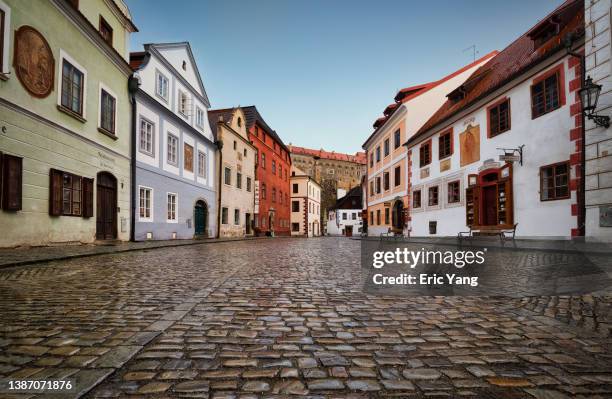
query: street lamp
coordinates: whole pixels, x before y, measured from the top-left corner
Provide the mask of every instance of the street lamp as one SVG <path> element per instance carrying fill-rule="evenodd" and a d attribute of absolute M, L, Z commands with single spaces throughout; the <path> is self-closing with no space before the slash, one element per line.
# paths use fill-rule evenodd
<path fill-rule="evenodd" d="M 603 86 L 593 83 L 593 79 L 589 76 L 584 83 L 584 86 L 578 91 L 581 98 L 583 112 L 587 118 L 594 121 L 596 125 L 608 128 L 610 125 L 610 116 L 598 115 L 594 112 L 597 106 L 599 96 Z"/>

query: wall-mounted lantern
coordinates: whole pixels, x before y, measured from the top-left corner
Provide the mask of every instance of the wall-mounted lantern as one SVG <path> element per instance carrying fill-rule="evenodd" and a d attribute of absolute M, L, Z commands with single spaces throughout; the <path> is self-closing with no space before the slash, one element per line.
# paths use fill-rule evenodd
<path fill-rule="evenodd" d="M 598 115 L 595 113 L 600 93 L 602 89 L 602 85 L 599 85 L 593 82 L 592 78 L 589 76 L 584 83 L 583 87 L 578 91 L 581 98 L 583 113 L 589 119 L 594 121 L 596 125 L 608 128 L 610 125 L 610 116 Z"/>

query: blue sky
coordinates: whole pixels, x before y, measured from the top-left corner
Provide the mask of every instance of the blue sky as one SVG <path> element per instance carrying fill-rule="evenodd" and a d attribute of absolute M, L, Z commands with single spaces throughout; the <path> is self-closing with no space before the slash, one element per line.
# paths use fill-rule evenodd
<path fill-rule="evenodd" d="M 140 32 L 132 35 L 131 51 L 141 51 L 143 43 L 190 41 L 213 108 L 255 104 L 271 127 L 277 131 L 286 144 L 352 153 L 361 149 L 361 144 L 372 132 L 372 124 L 401 88 L 438 79 L 472 61 L 472 51 L 462 51 L 475 43 L 480 56 L 496 49 L 501 50 L 560 4 L 563 0 L 463 1 L 437 1 L 289 0 L 208 0 L 202 1 L 126 0 Z"/>

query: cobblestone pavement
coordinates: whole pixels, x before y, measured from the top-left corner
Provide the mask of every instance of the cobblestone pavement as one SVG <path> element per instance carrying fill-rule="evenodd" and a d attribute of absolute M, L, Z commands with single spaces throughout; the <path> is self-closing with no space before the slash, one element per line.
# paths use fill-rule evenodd
<path fill-rule="evenodd" d="M 365 295 L 360 288 L 359 242 L 340 238 L 283 239 L 182 247 L 100 256 L 46 264 L 23 270 L 0 272 L 0 378 L 77 378 L 79 392 L 91 398 L 126 397 L 254 398 L 259 397 L 459 397 L 515 398 L 612 397 L 612 340 L 517 305 L 517 301 L 500 298 L 452 297 L 392 297 Z"/>

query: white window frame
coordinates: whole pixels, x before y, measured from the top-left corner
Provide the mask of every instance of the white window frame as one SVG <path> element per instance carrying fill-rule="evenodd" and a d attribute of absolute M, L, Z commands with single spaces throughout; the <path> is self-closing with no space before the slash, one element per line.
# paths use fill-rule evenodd
<path fill-rule="evenodd" d="M 160 71 L 161 70 L 156 69 L 155 82 L 155 93 L 157 97 L 161 98 L 164 102 L 168 103 L 169 99 L 169 90 L 170 82 L 167 76 Z M 166 88 L 165 97 L 162 92 L 161 94 L 160 91 L 160 83 L 159 79 L 160 77 L 164 79 L 166 84 Z"/>
<path fill-rule="evenodd" d="M 177 104 L 177 111 L 182 117 L 187 118 L 188 118 L 188 109 L 189 103 L 188 105 L 189 100 L 188 93 L 182 89 L 178 89 Z M 182 99 L 183 95 L 185 99 L 185 107 L 182 106 Z"/>
<path fill-rule="evenodd" d="M 139 219 L 140 222 L 153 222 L 154 218 L 154 192 L 153 188 L 145 186 L 140 185 L 138 186 L 139 194 L 139 201 L 138 205 L 139 207 L 138 211 Z M 149 217 L 145 217 L 141 216 L 140 208 L 140 203 L 142 198 L 141 194 L 141 190 L 144 190 L 142 189 L 150 191 L 150 203 L 149 210 L 150 215 Z"/>
<path fill-rule="evenodd" d="M 57 80 L 57 105 L 63 108 L 61 100 L 62 100 L 62 84 L 63 62 L 65 60 L 67 61 L 80 71 L 83 75 L 82 106 L 82 115 L 79 116 L 86 120 L 87 118 L 87 70 L 81 65 L 64 50 L 60 48 L 59 55 L 58 71 Z"/>
<path fill-rule="evenodd" d="M 98 100 L 98 127 L 103 130 L 116 136 L 117 134 L 117 123 L 118 99 L 117 95 L 107 86 L 101 82 L 99 83 Z M 113 121 L 114 131 L 109 131 L 103 128 L 102 127 L 102 89 L 106 92 L 112 97 L 114 98 L 115 104 L 115 108 L 113 116 Z M 154 133 L 152 130 L 152 136 Z M 154 150 L 152 145 L 152 151 Z"/>
<path fill-rule="evenodd" d="M 197 172 L 199 177 L 206 178 L 207 176 L 207 164 L 206 166 L 207 159 L 205 151 L 197 150 L 198 154 L 198 170 Z M 203 162 L 200 157 L 201 156 L 203 156 Z"/>
<path fill-rule="evenodd" d="M 0 51 L 2 51 L 3 56 L 2 57 L 3 62 L 0 66 L 0 74 L 6 75 L 4 78 L 8 79 L 10 71 L 10 66 L 11 64 L 9 59 L 11 55 L 10 47 L 12 42 L 11 33 L 11 8 L 6 4 L 0 0 L 0 8 L 4 13 L 4 19 L 3 36 L 4 38 L 3 47 Z"/>
<path fill-rule="evenodd" d="M 155 147 L 155 123 L 143 116 L 141 114 L 139 118 L 138 142 L 138 146 L 139 152 L 149 156 L 154 157 Z M 151 150 L 149 153 L 146 149 L 142 149 L 141 145 L 142 141 L 142 128 L 143 122 L 144 122 L 151 126 L 150 133 L 151 131 Z"/>
<path fill-rule="evenodd" d="M 179 154 L 178 150 L 180 141 L 178 136 L 168 131 L 167 133 L 166 144 L 166 160 L 168 164 L 173 166 L 178 167 L 179 163 Z M 176 144 L 174 148 L 174 163 L 171 159 L 170 155 L 170 144 L 171 138 L 175 139 L 176 140 Z"/>
<path fill-rule="evenodd" d="M 234 209 L 234 225 L 236 226 L 240 226 L 241 217 L 240 213 L 240 209 Z M 236 222 L 236 215 L 238 216 L 238 220 Z"/>
<path fill-rule="evenodd" d="M 204 126 L 204 110 L 198 106 L 196 106 L 195 109 L 195 121 L 196 127 L 200 128 L 201 130 Z"/>
<path fill-rule="evenodd" d="M 178 193 L 168 192 L 166 194 L 167 203 L 167 207 L 166 218 L 167 223 L 178 223 Z M 168 215 L 168 211 L 170 211 L 169 206 L 170 208 L 170 196 L 174 196 L 174 219 L 169 218 Z"/>

